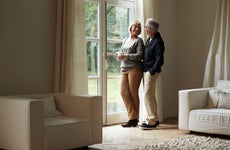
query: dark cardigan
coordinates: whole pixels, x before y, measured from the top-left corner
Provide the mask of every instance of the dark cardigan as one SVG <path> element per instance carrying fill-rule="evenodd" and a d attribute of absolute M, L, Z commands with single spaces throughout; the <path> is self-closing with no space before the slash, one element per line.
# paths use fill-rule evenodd
<path fill-rule="evenodd" d="M 150 42 L 150 38 L 148 38 L 145 46 L 144 53 L 143 66 L 144 72 L 148 72 L 149 71 L 152 75 L 156 73 L 156 72 L 159 73 L 161 72 L 161 68 L 164 63 L 164 52 L 165 50 L 164 43 L 159 32 L 157 32 L 156 36 Z"/>

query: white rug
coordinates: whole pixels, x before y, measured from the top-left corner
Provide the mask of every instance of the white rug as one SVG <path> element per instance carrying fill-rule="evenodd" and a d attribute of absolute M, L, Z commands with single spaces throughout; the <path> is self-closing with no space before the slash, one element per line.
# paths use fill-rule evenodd
<path fill-rule="evenodd" d="M 165 141 L 165 142 L 153 145 L 148 145 L 144 147 L 138 148 L 140 150 L 230 150 L 230 140 L 224 139 L 215 138 L 203 136 L 190 135 L 185 137 L 176 139 L 175 140 Z"/>

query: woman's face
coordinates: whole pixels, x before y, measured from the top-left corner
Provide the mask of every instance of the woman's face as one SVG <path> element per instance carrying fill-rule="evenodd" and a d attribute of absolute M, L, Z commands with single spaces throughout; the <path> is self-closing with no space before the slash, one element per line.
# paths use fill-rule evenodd
<path fill-rule="evenodd" d="M 130 31 L 131 35 L 138 36 L 141 32 L 141 24 L 135 24 L 132 26 L 131 27 Z"/>

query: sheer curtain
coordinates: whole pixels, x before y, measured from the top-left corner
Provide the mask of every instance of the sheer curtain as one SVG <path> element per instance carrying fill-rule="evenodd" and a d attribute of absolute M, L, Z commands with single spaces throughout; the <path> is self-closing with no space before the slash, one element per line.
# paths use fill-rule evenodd
<path fill-rule="evenodd" d="M 229 37 L 230 33 L 230 1 L 228 0 L 219 0 L 218 3 L 216 17 L 215 25 L 212 39 L 206 64 L 206 66 L 204 76 L 203 87 L 211 87 L 216 86 L 218 80 L 229 80 L 230 78 L 230 67 L 229 69 L 230 61 L 230 47 L 229 43 L 230 39 Z"/>
<path fill-rule="evenodd" d="M 142 32 L 141 36 L 143 37 L 144 41 L 146 41 L 147 36 L 144 29 L 144 25 L 147 19 L 150 18 L 154 18 L 158 20 L 159 21 L 158 1 L 159 0 L 144 0 L 142 1 L 136 0 L 137 6 L 136 10 L 137 10 L 136 14 L 139 21 L 140 20 L 142 23 Z M 162 121 L 163 121 L 163 103 L 162 86 L 162 75 L 160 75 L 157 81 L 156 93 L 158 108 L 159 120 Z M 140 119 L 144 120 L 146 116 L 146 113 L 143 100 L 143 94 L 144 93 L 140 92 L 141 100 L 141 102 L 140 107 L 141 105 L 140 112 Z M 143 88 L 141 85 L 140 90 L 140 91 L 143 90 Z"/>
<path fill-rule="evenodd" d="M 88 94 L 88 83 L 86 51 L 85 29 L 84 6 L 84 0 L 57 0 L 57 24 L 56 47 L 55 53 L 54 76 L 54 92 L 62 93 L 81 94 Z"/>

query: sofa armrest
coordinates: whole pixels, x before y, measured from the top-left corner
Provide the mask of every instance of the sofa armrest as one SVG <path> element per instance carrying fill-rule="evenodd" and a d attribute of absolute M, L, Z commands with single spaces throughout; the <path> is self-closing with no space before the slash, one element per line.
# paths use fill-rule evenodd
<path fill-rule="evenodd" d="M 208 94 L 209 88 L 200 88 L 196 89 L 192 89 L 184 90 L 180 90 L 178 94 L 179 94 L 179 125 L 178 123 L 179 129 L 181 129 L 188 130 L 189 118 L 189 114 L 191 110 L 196 109 L 204 108 L 207 106 L 208 100 Z"/>
<path fill-rule="evenodd" d="M 102 117 L 102 97 L 100 96 L 80 95 L 60 94 L 55 94 L 55 99 L 56 105 L 58 110 L 64 114 L 62 115 L 64 115 L 76 118 L 86 119 L 91 121 L 92 123 L 92 135 L 94 135 L 92 140 L 93 140 L 94 143 L 98 143 L 102 142 L 102 126 L 103 122 Z"/>
<path fill-rule="evenodd" d="M 39 150 L 43 149 L 43 105 L 42 101 L 38 101 L 25 99 L 10 98 L 4 97 L 0 97 L 0 147 L 4 149 L 18 149 L 29 150 L 33 149 L 35 150 Z"/>

